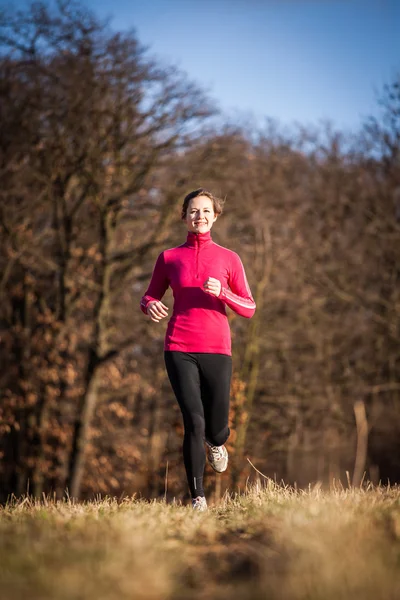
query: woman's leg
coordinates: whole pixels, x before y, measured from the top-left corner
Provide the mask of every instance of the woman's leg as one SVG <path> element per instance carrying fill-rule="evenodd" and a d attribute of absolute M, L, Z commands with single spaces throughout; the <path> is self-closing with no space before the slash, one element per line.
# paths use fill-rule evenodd
<path fill-rule="evenodd" d="M 217 446 L 221 446 L 225 443 L 229 436 L 230 432 L 228 425 L 229 413 L 230 389 L 232 370 L 232 357 L 227 355 L 217 354 L 197 354 L 200 370 L 201 392 L 205 418 L 205 433 L 207 441 L 213 445 Z"/>
<path fill-rule="evenodd" d="M 200 378 L 198 366 L 195 355 L 189 353 L 170 351 L 165 351 L 164 355 L 166 367 L 169 379 L 183 416 L 184 426 L 183 458 L 190 490 L 192 497 L 204 496 L 203 479 L 205 464 L 205 451 L 204 446 L 205 426 L 204 411 L 201 397 Z"/>

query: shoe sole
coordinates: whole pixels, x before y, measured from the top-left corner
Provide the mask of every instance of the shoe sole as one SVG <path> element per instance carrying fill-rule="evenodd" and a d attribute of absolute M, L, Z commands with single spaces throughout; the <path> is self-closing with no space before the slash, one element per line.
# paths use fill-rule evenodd
<path fill-rule="evenodd" d="M 222 473 L 226 471 L 228 466 L 228 463 L 225 467 L 225 468 L 220 470 L 216 468 L 210 463 L 209 463 L 211 467 L 214 471 L 218 473 Z"/>

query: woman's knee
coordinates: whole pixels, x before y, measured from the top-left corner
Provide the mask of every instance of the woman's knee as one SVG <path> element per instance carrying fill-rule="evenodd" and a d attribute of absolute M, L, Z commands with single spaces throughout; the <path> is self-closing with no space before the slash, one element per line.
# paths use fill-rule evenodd
<path fill-rule="evenodd" d="M 186 416 L 184 420 L 185 433 L 188 433 L 200 436 L 204 438 L 205 432 L 205 419 L 200 414 L 191 414 Z"/>
<path fill-rule="evenodd" d="M 222 446 L 226 442 L 229 437 L 230 433 L 230 430 L 228 426 L 226 426 L 220 431 L 216 434 L 211 433 L 207 434 L 207 441 L 216 446 Z"/>

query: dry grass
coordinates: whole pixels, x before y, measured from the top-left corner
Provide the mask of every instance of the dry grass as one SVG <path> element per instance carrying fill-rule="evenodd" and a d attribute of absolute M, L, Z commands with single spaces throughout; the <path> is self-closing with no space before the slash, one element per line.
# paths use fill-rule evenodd
<path fill-rule="evenodd" d="M 299 491 L 269 481 L 252 486 L 242 495 L 226 495 L 221 504 L 204 513 L 194 513 L 190 507 L 162 502 L 127 499 L 120 501 L 108 498 L 86 503 L 58 502 L 45 498 L 40 502 L 28 497 L 10 502 L 0 509 L 0 596 L 6 600 L 25 598 L 32 600 L 52 600 L 205 599 L 334 600 L 398 600 L 400 596 L 400 488 L 368 487 L 361 489 L 343 489 Z"/>

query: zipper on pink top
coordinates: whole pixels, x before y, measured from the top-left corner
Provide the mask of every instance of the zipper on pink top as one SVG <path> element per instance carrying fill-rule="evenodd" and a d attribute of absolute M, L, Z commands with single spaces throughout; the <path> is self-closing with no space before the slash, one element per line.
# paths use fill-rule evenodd
<path fill-rule="evenodd" d="M 198 268 L 199 254 L 199 250 L 200 244 L 198 239 L 196 236 L 195 241 L 196 260 L 196 264 L 195 271 L 196 271 L 195 276 L 197 278 L 199 277 Z"/>

